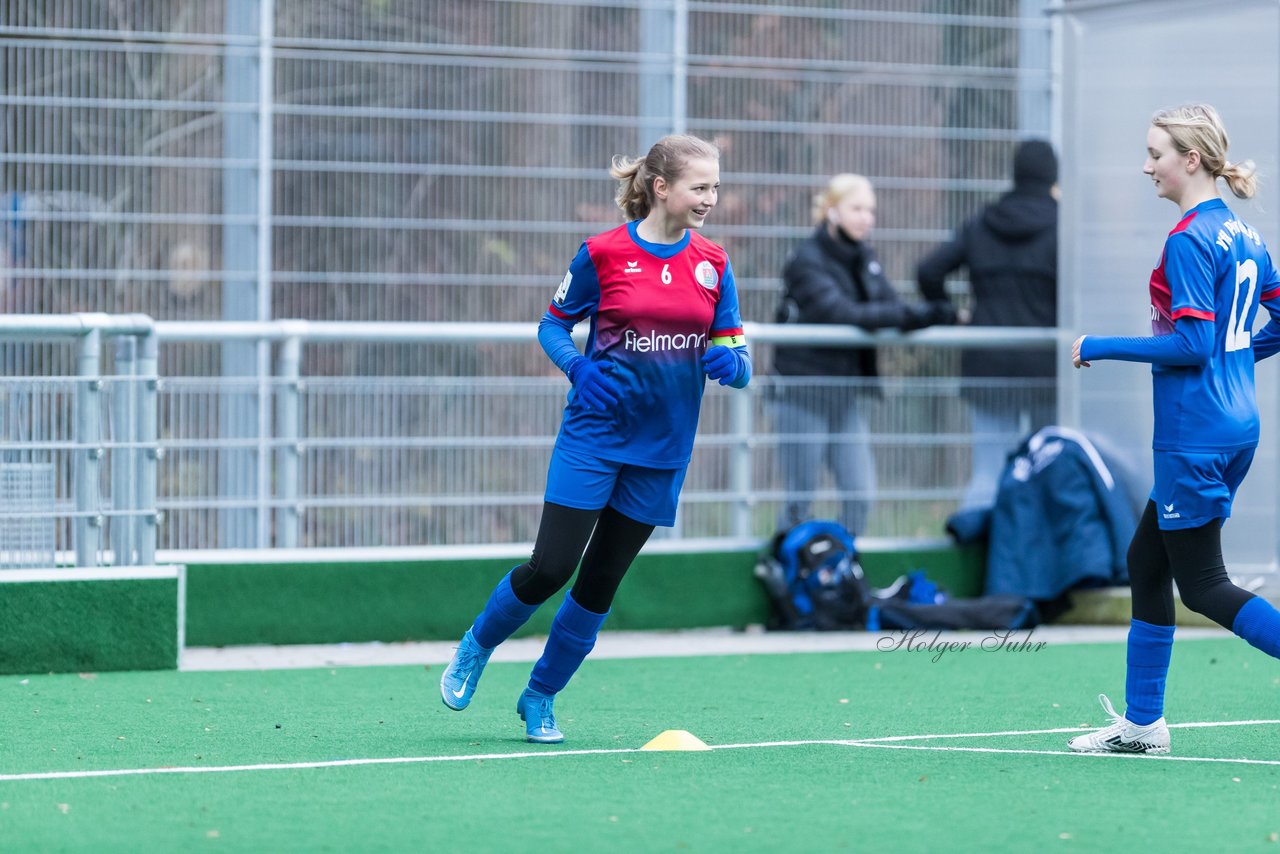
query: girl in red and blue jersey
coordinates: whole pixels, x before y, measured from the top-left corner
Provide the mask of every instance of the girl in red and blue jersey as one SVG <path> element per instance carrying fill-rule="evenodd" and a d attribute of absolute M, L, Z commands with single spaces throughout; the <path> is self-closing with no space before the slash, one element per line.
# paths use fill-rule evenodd
<path fill-rule="evenodd" d="M 1143 338 L 1081 336 L 1073 347 L 1073 363 L 1078 369 L 1103 358 L 1152 363 L 1155 414 L 1153 436 L 1155 484 L 1127 554 L 1132 591 L 1132 619 L 1128 640 L 1125 715 L 1117 715 L 1105 695 L 1100 698 L 1113 723 L 1104 729 L 1069 740 L 1072 750 L 1168 753 L 1171 741 L 1162 710 L 1174 631 L 1173 583 L 1187 607 L 1208 617 L 1274 657 L 1280 658 L 1280 613 L 1265 600 L 1232 584 L 1225 570 L 1219 534 L 1237 490 L 1249 468 L 1258 439 L 1259 424 L 1254 385 L 1254 361 L 1280 349 L 1280 279 L 1259 233 L 1235 216 L 1219 196 L 1216 182 L 1220 176 L 1238 198 L 1252 198 L 1257 187 L 1253 164 L 1227 162 L 1228 137 L 1217 112 L 1209 105 L 1190 105 L 1156 113 L 1148 133 L 1144 172 L 1152 178 L 1158 195 L 1179 205 L 1182 218 L 1170 233 L 1150 281 L 1152 336 Z M 1260 304 L 1266 307 L 1272 320 L 1258 337 L 1258 353 L 1251 332 Z"/>
<path fill-rule="evenodd" d="M 462 640 L 440 683 L 443 704 L 457 711 L 467 707 L 490 654 L 578 571 L 575 582 L 555 615 L 545 649 L 516 705 L 530 742 L 562 742 L 552 704 L 594 645 L 623 576 L 656 526 L 673 526 L 678 497 L 692 449 L 706 377 L 741 390 L 752 376 L 732 269 L 725 250 L 697 234 L 719 197 L 719 151 L 696 136 L 664 136 L 640 159 L 615 158 L 611 173 L 619 182 L 617 200 L 629 222 L 588 239 L 578 251 L 539 326 L 538 340 L 572 385 L 550 464 L 541 521 L 531 558 L 502 579 Z M 570 335 L 575 324 L 585 320 L 591 324 L 584 354 L 577 351 Z"/>

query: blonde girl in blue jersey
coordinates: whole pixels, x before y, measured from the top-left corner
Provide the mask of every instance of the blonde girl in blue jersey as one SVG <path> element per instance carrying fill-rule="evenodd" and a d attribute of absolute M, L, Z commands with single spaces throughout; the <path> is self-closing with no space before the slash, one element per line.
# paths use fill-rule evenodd
<path fill-rule="evenodd" d="M 1132 618 L 1127 647 L 1126 712 L 1118 716 L 1105 694 L 1099 698 L 1114 722 L 1106 728 L 1070 739 L 1070 749 L 1091 752 L 1169 753 L 1171 737 L 1162 712 L 1174 632 L 1174 582 L 1185 605 L 1227 628 L 1267 654 L 1280 659 L 1280 613 L 1266 601 L 1232 584 L 1225 570 L 1219 535 L 1237 490 L 1250 465 L 1258 439 L 1258 415 L 1254 391 L 1254 361 L 1280 349 L 1280 280 L 1259 234 L 1235 216 L 1218 195 L 1219 177 L 1238 198 L 1252 198 L 1257 187 L 1252 163 L 1227 162 L 1228 136 L 1214 107 L 1201 104 L 1161 111 L 1151 119 L 1144 168 L 1159 196 L 1178 204 L 1181 218 L 1168 237 L 1150 283 L 1153 335 L 1145 338 L 1081 336 L 1073 347 L 1073 365 L 1080 369 L 1105 358 L 1152 363 L 1155 416 L 1153 435 L 1155 485 L 1128 551 L 1128 566 L 1132 589 Z M 1268 308 L 1271 322 L 1255 339 L 1251 332 L 1260 303 Z"/>
<path fill-rule="evenodd" d="M 593 647 L 622 578 L 656 526 L 674 525 L 677 500 L 691 452 L 705 379 L 744 389 L 751 376 L 732 268 L 723 249 L 696 234 L 719 199 L 719 151 L 696 136 L 664 136 L 640 159 L 615 158 L 611 173 L 619 182 L 617 201 L 629 222 L 585 241 L 539 325 L 539 343 L 572 384 L 550 464 L 542 516 L 531 558 L 503 577 L 463 638 L 441 681 L 441 699 L 449 709 L 465 710 L 491 653 L 575 574 L 577 578 L 554 618 L 545 649 L 516 705 L 530 742 L 562 742 L 552 703 Z M 591 322 L 585 353 L 578 353 L 570 334 L 583 319 Z"/>

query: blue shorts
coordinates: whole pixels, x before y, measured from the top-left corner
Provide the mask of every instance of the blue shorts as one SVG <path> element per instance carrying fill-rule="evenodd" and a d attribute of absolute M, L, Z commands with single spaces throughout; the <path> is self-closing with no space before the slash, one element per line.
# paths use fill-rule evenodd
<path fill-rule="evenodd" d="M 1223 453 L 1193 453 L 1155 450 L 1154 455 L 1155 484 L 1149 498 L 1156 503 L 1158 525 L 1163 531 L 1199 527 L 1216 518 L 1226 519 L 1230 516 L 1233 499 L 1253 460 L 1255 448 L 1247 448 Z"/>
<path fill-rule="evenodd" d="M 650 468 L 601 459 L 580 451 L 562 448 L 557 442 L 551 458 L 544 497 L 546 501 L 578 509 L 599 510 L 609 506 L 630 518 L 645 524 L 667 527 L 674 526 L 678 498 L 686 473 L 686 467 L 675 469 Z"/>

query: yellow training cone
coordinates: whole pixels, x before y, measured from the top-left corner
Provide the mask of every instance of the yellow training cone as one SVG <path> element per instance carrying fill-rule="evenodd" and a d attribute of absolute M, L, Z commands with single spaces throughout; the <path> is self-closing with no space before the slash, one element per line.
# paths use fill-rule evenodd
<path fill-rule="evenodd" d="M 666 730 L 644 745 L 640 750 L 655 751 L 695 751 L 710 750 L 711 748 L 698 738 L 689 732 L 682 730 Z"/>

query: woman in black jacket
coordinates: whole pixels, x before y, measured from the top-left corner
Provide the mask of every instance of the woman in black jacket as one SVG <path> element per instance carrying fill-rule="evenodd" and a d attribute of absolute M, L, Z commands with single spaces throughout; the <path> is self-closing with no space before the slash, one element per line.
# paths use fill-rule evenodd
<path fill-rule="evenodd" d="M 784 530 L 807 518 L 825 457 L 841 497 L 839 520 L 854 534 L 864 533 L 876 484 L 875 468 L 869 441 L 867 412 L 878 374 L 875 348 L 778 346 L 774 356 L 774 371 L 783 378 L 778 382 L 774 410 L 775 428 L 780 435 L 779 460 L 787 496 L 779 515 L 779 528 Z M 778 322 L 849 324 L 869 331 L 887 328 L 910 330 L 955 319 L 950 303 L 908 304 L 898 296 L 866 240 L 875 223 L 876 196 L 869 180 L 861 175 L 843 174 L 832 177 L 826 189 L 815 197 L 814 217 L 819 226 L 787 260 L 783 270 L 784 294 Z"/>

